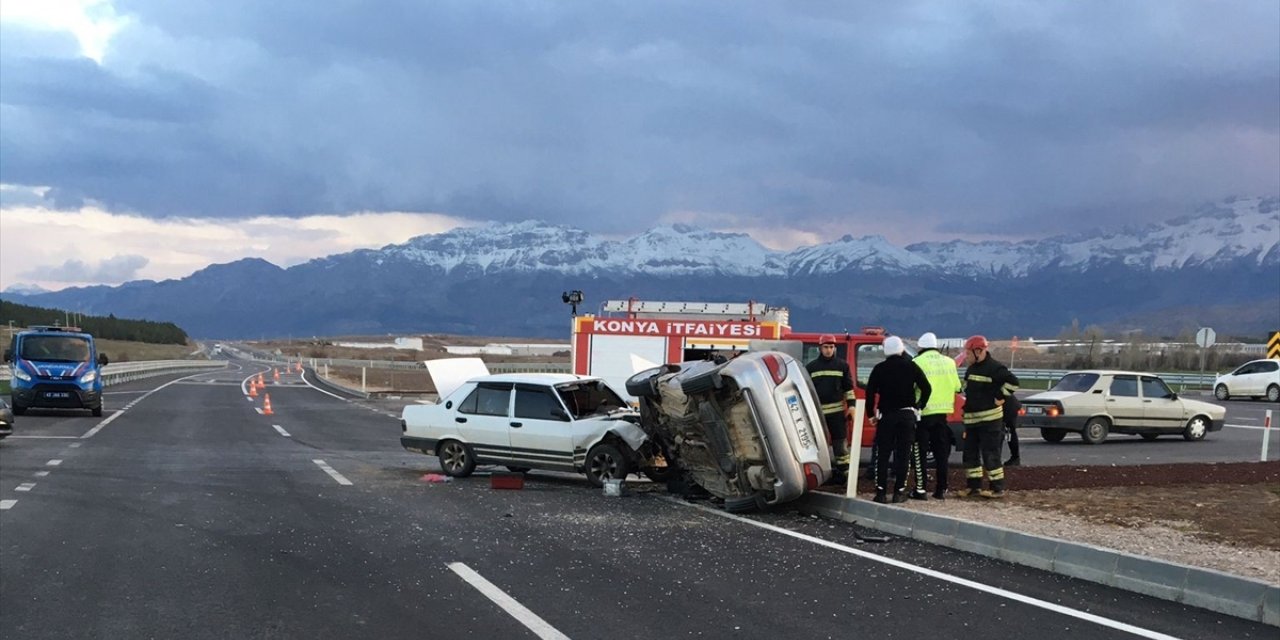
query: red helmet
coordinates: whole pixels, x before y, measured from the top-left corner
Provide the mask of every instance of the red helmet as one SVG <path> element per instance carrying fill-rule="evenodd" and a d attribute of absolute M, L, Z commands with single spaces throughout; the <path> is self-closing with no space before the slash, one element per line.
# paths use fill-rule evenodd
<path fill-rule="evenodd" d="M 974 335 L 967 339 L 964 345 L 964 349 L 967 351 L 978 349 L 987 349 L 989 345 L 988 339 L 981 335 Z"/>
<path fill-rule="evenodd" d="M 836 338 L 831 334 L 822 334 L 819 339 L 819 345 L 832 344 L 832 345 L 836 344 Z"/>

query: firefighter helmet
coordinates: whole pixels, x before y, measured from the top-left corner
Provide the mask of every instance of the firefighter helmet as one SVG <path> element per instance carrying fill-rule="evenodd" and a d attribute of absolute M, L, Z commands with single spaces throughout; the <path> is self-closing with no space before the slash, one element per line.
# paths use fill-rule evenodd
<path fill-rule="evenodd" d="M 980 349 L 987 349 L 989 345 L 988 339 L 981 335 L 974 335 L 967 339 L 964 346 L 965 350 L 968 351 Z"/>
<path fill-rule="evenodd" d="M 835 337 L 831 334 L 822 334 L 819 339 L 819 345 L 823 345 L 830 344 L 835 345 L 836 341 Z"/>

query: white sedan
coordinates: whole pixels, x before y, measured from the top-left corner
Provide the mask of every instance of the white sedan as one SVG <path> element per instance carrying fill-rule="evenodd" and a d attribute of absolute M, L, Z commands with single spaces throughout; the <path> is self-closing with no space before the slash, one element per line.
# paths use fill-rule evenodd
<path fill-rule="evenodd" d="M 511 374 L 478 376 L 461 384 L 435 405 L 408 405 L 403 411 L 401 444 L 405 449 L 438 457 L 444 473 L 455 478 L 469 476 L 478 464 L 502 464 L 517 472 L 533 468 L 584 473 L 596 487 L 609 479 L 621 479 L 638 470 L 656 480 L 664 478 L 665 463 L 639 425 L 639 415 L 600 378 L 561 374 Z"/>

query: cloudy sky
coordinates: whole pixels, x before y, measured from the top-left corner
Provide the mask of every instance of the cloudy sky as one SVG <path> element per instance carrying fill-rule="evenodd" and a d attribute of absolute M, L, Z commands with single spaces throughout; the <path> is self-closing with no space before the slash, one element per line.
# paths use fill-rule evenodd
<path fill-rule="evenodd" d="M 6 0 L 0 7 L 0 288 L 30 282 L 47 288 L 183 276 L 211 263 L 258 255 L 281 265 L 487 221 L 539 219 L 617 236 L 671 221 L 749 234 L 768 246 L 787 248 L 842 236 L 879 233 L 900 244 L 924 239 L 1035 237 L 1117 222 L 1138 224 L 1178 217 L 1225 196 L 1280 195 L 1280 3 L 1269 1 L 862 2 L 602 1 L 565 2 L 230 0 Z"/>

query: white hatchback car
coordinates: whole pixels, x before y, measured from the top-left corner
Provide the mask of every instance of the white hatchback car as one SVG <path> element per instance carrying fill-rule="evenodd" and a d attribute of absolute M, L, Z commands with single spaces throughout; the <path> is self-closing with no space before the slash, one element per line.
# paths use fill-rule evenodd
<path fill-rule="evenodd" d="M 1271 402 L 1280 402 L 1280 360 L 1272 359 L 1263 359 L 1246 363 L 1230 373 L 1217 376 L 1214 385 L 1214 394 L 1217 399 L 1225 401 L 1233 397 L 1244 396 L 1255 399 L 1264 398 Z"/>
<path fill-rule="evenodd" d="M 534 468 L 583 473 L 598 487 L 607 479 L 623 479 L 632 472 L 643 472 L 656 480 L 665 480 L 665 463 L 639 425 L 639 415 L 600 378 L 561 374 L 482 375 L 464 382 L 435 405 L 409 405 L 403 411 L 401 444 L 405 449 L 437 457 L 446 476 L 468 477 L 478 464 L 500 464 L 517 472 Z"/>

